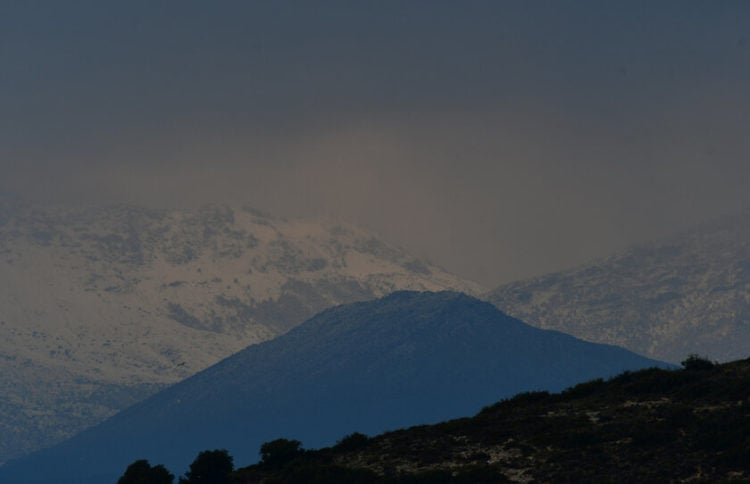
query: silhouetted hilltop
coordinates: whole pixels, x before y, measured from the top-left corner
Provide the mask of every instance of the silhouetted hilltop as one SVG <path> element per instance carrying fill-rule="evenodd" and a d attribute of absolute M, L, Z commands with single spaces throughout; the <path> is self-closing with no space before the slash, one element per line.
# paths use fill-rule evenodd
<path fill-rule="evenodd" d="M 335 447 L 297 453 L 281 462 L 270 460 L 235 471 L 235 483 L 373 482 L 554 482 L 750 482 L 750 359 L 715 366 L 706 360 L 691 359 L 684 370 L 649 369 L 624 373 L 608 381 L 595 380 L 577 385 L 559 394 L 540 392 L 523 393 L 488 407 L 473 417 L 390 432 L 371 438 L 356 434 L 345 437 Z"/>

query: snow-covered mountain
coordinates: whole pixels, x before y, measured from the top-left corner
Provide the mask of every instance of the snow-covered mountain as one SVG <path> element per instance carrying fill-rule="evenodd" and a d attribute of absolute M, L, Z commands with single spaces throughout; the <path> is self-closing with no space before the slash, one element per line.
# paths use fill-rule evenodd
<path fill-rule="evenodd" d="M 490 304 L 465 295 L 446 291 L 437 293 L 401 291 L 376 300 L 339 306 L 322 312 L 274 340 L 251 346 L 60 444 L 0 467 L 0 481 L 7 483 L 112 483 L 131 461 L 145 457 L 173 469 L 185 469 L 193 456 L 203 449 L 226 448 L 240 461 L 253 462 L 261 443 L 280 437 L 299 439 L 310 447 L 329 445 L 353 430 L 373 434 L 403 426 L 434 422 L 470 414 L 489 404 L 523 391 L 540 390 L 558 391 L 586 380 L 610 377 L 623 371 L 665 365 L 616 347 L 585 342 L 559 332 L 539 330 L 504 314 Z"/>
<path fill-rule="evenodd" d="M 330 306 L 382 296 L 395 290 L 456 290 L 476 295 L 482 288 L 422 261 L 360 229 L 331 222 L 278 219 L 251 209 L 210 206 L 194 211 L 168 211 L 133 207 L 83 208 L 33 205 L 0 199 L 0 396 L 0 462 L 60 440 L 169 384 L 182 379 L 247 346 L 279 335 L 321 310 Z"/>
<path fill-rule="evenodd" d="M 724 361 L 747 357 L 750 353 L 750 212 L 704 224 L 656 243 L 647 244 L 580 268 L 501 286 L 485 297 L 502 310 L 531 324 L 544 328 L 556 329 L 590 341 L 610 343 L 659 359 L 676 362 L 693 353 Z"/>

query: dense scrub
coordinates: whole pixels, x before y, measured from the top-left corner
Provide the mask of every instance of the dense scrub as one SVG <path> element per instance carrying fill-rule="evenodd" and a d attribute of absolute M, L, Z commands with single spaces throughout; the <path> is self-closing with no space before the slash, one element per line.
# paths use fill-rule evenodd
<path fill-rule="evenodd" d="M 577 385 L 561 393 L 527 392 L 484 408 L 476 416 L 390 432 L 371 438 L 357 432 L 344 437 L 335 446 L 318 450 L 303 450 L 299 441 L 281 439 L 265 444 L 260 463 L 233 471 L 233 483 L 338 483 L 505 482 L 523 480 L 566 482 L 664 482 L 684 480 L 707 481 L 750 481 L 750 359 L 720 365 L 692 356 L 683 362 L 683 370 L 650 369 L 624 373 L 607 381 L 595 380 Z"/>

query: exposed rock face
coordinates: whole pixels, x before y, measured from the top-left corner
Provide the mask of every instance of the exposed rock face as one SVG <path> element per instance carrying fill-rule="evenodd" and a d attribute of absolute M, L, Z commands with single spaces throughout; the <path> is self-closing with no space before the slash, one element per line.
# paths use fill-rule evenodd
<path fill-rule="evenodd" d="M 243 348 L 279 335 L 326 307 L 380 296 L 398 289 L 431 290 L 452 289 L 472 293 L 482 289 L 422 261 L 360 229 L 329 222 L 283 220 L 252 210 L 212 205 L 196 211 L 163 211 L 125 206 L 91 209 L 31 205 L 0 199 L 0 378 L 0 462 L 52 443 L 102 419 L 165 386 L 186 377 Z"/>
<path fill-rule="evenodd" d="M 626 252 L 580 268 L 501 286 L 485 297 L 503 310 L 536 326 L 559 330 L 587 340 L 619 345 L 649 356 L 678 363 L 692 352 L 723 361 L 745 357 L 750 346 L 750 214 L 716 221 L 663 241 L 635 248 Z"/>

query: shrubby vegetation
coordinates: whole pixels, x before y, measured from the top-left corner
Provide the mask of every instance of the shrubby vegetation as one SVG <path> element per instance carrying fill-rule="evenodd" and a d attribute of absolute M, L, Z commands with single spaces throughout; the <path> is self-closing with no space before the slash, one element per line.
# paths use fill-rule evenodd
<path fill-rule="evenodd" d="M 201 452 L 180 483 L 208 482 L 242 484 L 257 483 L 458 483 L 503 482 L 518 478 L 546 481 L 591 482 L 611 481 L 660 482 L 688 480 L 709 481 L 750 481 L 750 359 L 720 365 L 696 354 L 688 356 L 681 370 L 650 369 L 623 373 L 611 379 L 585 382 L 556 395 L 542 391 L 522 393 L 485 408 L 474 417 L 415 427 L 370 437 L 357 432 L 347 435 L 330 448 L 306 451 L 298 440 L 278 439 L 262 444 L 259 463 L 232 471 L 231 458 L 225 451 Z M 142 459 L 130 465 L 118 483 L 171 483 L 172 476 L 161 466 L 152 467 Z M 208 472 L 205 468 L 222 468 L 219 474 L 228 480 L 197 480 Z M 154 471 L 162 477 L 167 474 L 170 480 L 138 480 Z"/>
<path fill-rule="evenodd" d="M 261 459 L 260 466 L 271 469 L 275 469 L 283 467 L 292 461 L 304 454 L 300 441 L 281 438 L 261 444 L 260 451 Z"/>
<path fill-rule="evenodd" d="M 200 452 L 196 458 L 190 466 L 190 468 L 179 481 L 180 484 L 231 484 L 230 476 L 234 469 L 233 457 L 224 449 L 218 449 L 214 450 Z"/>
<path fill-rule="evenodd" d="M 124 474 L 117 482 L 117 484 L 173 484 L 174 476 L 162 465 L 151 466 L 147 460 L 142 459 L 134 462 L 128 466 Z"/>
<path fill-rule="evenodd" d="M 693 371 L 698 370 L 708 370 L 713 369 L 716 365 L 716 363 L 711 361 L 705 357 L 702 357 L 696 354 L 690 354 L 688 358 L 682 361 L 681 363 L 684 369 Z"/>
<path fill-rule="evenodd" d="M 368 442 L 370 440 L 368 436 L 359 432 L 354 432 L 340 439 L 334 447 L 338 451 L 345 452 L 358 450 L 364 447 Z"/>

